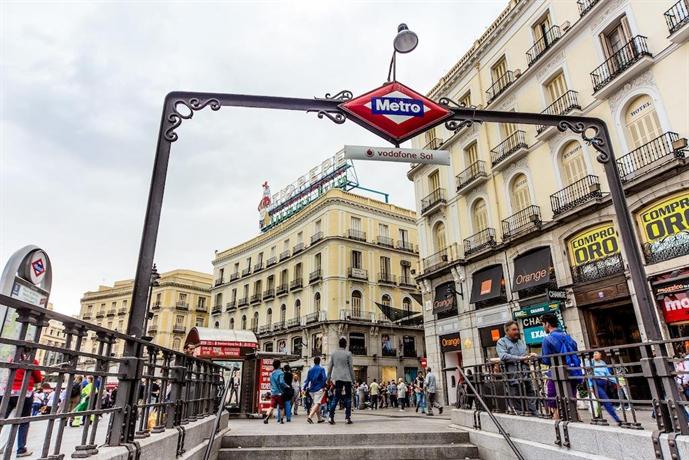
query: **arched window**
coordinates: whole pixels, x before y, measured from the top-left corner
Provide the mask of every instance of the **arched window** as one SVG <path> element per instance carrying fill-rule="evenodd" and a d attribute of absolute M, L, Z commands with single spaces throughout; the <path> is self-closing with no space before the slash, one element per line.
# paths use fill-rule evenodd
<path fill-rule="evenodd" d="M 181 339 L 179 338 L 175 338 L 173 341 L 173 350 L 177 351 L 181 351 Z"/>
<path fill-rule="evenodd" d="M 241 328 L 242 330 L 246 330 L 247 328 L 247 320 L 246 315 L 243 315 L 241 319 Z"/>
<path fill-rule="evenodd" d="M 319 313 L 321 308 L 321 296 L 318 292 L 314 294 L 314 313 Z"/>
<path fill-rule="evenodd" d="M 300 318 L 301 314 L 301 303 L 299 299 L 298 298 L 295 302 L 294 313 L 294 317 L 296 318 Z"/>
<path fill-rule="evenodd" d="M 652 98 L 647 95 L 641 95 L 632 100 L 626 107 L 624 111 L 626 132 L 625 133 L 631 150 L 635 149 L 643 145 L 660 136 L 662 133 L 660 122 Z"/>
<path fill-rule="evenodd" d="M 389 307 L 391 304 L 391 299 L 389 295 L 385 294 L 382 296 L 381 303 L 382 305 L 387 306 Z"/>
<path fill-rule="evenodd" d="M 352 294 L 351 302 L 352 306 L 352 316 L 356 316 L 357 317 L 361 316 L 362 302 L 362 295 L 360 291 L 353 291 Z"/>
<path fill-rule="evenodd" d="M 439 252 L 447 247 L 446 240 L 445 226 L 443 222 L 437 222 L 433 229 L 433 235 L 435 248 L 435 252 Z"/>
<path fill-rule="evenodd" d="M 254 330 L 255 331 L 258 327 L 259 318 L 259 314 L 258 311 L 255 311 L 253 316 L 252 323 L 252 330 Z"/>
<path fill-rule="evenodd" d="M 222 306 L 222 293 L 217 293 L 215 297 L 215 306 Z"/>
<path fill-rule="evenodd" d="M 479 199 L 472 205 L 472 219 L 473 229 L 474 233 L 478 233 L 488 228 L 488 212 L 486 203 L 484 199 Z"/>
<path fill-rule="evenodd" d="M 229 328 L 233 330 L 235 327 L 235 319 L 233 318 L 230 319 L 230 324 Z M 216 321 L 216 328 L 218 327 L 217 324 L 218 324 Z"/>
<path fill-rule="evenodd" d="M 286 319 L 286 305 L 284 304 L 281 305 L 280 316 L 280 321 L 284 326 L 284 323 Z"/>
<path fill-rule="evenodd" d="M 214 323 L 214 327 L 217 329 L 218 329 L 220 325 L 218 320 Z M 231 321 L 232 329 L 234 326 L 234 320 Z"/>
<path fill-rule="evenodd" d="M 404 311 L 407 312 L 411 312 L 411 299 L 407 297 L 406 296 L 403 300 L 402 305 Z"/>
<path fill-rule="evenodd" d="M 272 322 L 272 310 L 270 307 L 267 311 L 267 315 L 266 322 L 268 326 L 270 326 Z"/>
<path fill-rule="evenodd" d="M 528 180 L 525 174 L 517 174 L 512 180 L 510 189 L 512 210 L 515 213 L 529 207 L 532 203 L 529 188 Z"/>
<path fill-rule="evenodd" d="M 571 141 L 562 148 L 560 156 L 560 167 L 562 174 L 562 178 L 564 186 L 568 186 L 584 178 L 587 174 L 585 159 L 581 143 L 577 141 Z"/>

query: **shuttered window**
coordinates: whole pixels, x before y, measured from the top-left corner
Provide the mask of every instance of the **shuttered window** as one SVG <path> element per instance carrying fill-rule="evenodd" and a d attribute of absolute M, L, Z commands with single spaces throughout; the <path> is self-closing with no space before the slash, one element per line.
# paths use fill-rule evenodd
<path fill-rule="evenodd" d="M 583 178 L 587 175 L 585 160 L 584 160 L 582 147 L 579 142 L 574 141 L 567 144 L 563 149 L 561 157 L 562 177 L 566 187 Z"/>
<path fill-rule="evenodd" d="M 526 208 L 531 205 L 531 198 L 529 190 L 528 181 L 527 177 L 523 174 L 518 174 L 513 180 L 511 186 L 511 198 L 512 208 L 515 213 Z"/>
<path fill-rule="evenodd" d="M 653 101 L 647 94 L 636 98 L 628 105 L 625 114 L 626 132 L 631 149 L 637 148 L 656 138 L 662 134 L 660 123 Z"/>
<path fill-rule="evenodd" d="M 473 206 L 472 213 L 472 221 L 475 233 L 485 230 L 488 226 L 488 217 L 487 206 L 485 200 L 481 199 L 477 200 Z"/>

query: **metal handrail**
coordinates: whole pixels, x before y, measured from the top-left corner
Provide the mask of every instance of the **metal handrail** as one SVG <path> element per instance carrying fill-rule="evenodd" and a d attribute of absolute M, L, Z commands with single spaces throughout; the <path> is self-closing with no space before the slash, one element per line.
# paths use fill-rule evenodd
<path fill-rule="evenodd" d="M 213 428 L 206 447 L 204 455 L 204 460 L 209 460 L 213 447 L 215 434 L 218 432 L 223 410 L 226 409 L 225 403 L 228 394 L 230 390 L 230 385 L 225 385 L 221 401 L 219 405 L 213 425 Z"/>
<path fill-rule="evenodd" d="M 623 182 L 633 179 L 636 173 L 653 164 L 660 159 L 665 158 L 674 153 L 676 157 L 680 157 L 684 156 L 685 152 L 681 150 L 677 150 L 673 147 L 673 143 L 679 139 L 679 134 L 674 132 L 666 132 L 643 145 L 622 156 L 617 159 L 617 164 L 620 177 Z"/>
<path fill-rule="evenodd" d="M 502 425 L 488 407 L 483 399 L 472 383 L 467 377 L 461 368 L 457 367 L 460 375 L 469 387 L 473 395 L 479 402 L 484 410 L 488 415 L 497 428 L 499 432 L 508 444 L 510 448 L 519 460 L 524 460 L 524 457 L 510 436 L 505 430 Z"/>

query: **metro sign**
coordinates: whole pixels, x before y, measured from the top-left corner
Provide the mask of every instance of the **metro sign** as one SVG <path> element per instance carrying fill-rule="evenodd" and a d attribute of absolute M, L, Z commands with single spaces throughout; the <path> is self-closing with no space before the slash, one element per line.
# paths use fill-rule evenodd
<path fill-rule="evenodd" d="M 380 136 L 396 144 L 407 140 L 441 122 L 452 115 L 452 112 L 398 82 L 390 82 L 361 96 L 343 103 L 339 107 L 354 117 L 354 121 L 363 125 Z"/>

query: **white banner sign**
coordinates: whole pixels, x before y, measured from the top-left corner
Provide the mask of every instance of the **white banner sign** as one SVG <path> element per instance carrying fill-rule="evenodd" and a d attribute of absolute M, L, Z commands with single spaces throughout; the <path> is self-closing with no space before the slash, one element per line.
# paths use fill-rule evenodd
<path fill-rule="evenodd" d="M 344 151 L 346 159 L 361 160 L 386 161 L 397 162 L 435 164 L 442 165 L 450 165 L 450 158 L 449 151 L 445 150 L 417 149 L 386 147 L 352 146 L 346 144 Z"/>

